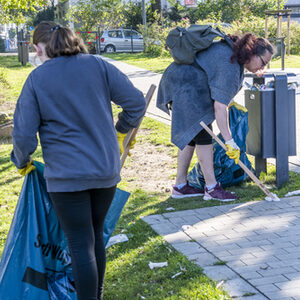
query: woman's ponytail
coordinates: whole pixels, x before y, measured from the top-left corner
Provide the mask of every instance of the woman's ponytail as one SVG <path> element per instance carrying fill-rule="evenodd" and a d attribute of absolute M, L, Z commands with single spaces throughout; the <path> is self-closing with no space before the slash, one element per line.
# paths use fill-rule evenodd
<path fill-rule="evenodd" d="M 76 35 L 71 29 L 58 25 L 53 22 L 47 22 L 45 21 L 38 24 L 34 32 L 33 39 L 33 44 L 43 43 L 46 45 L 45 50 L 46 50 L 46 54 L 49 58 L 53 58 L 59 56 L 66 56 L 75 55 L 79 53 L 88 53 L 88 52 L 81 38 Z"/>

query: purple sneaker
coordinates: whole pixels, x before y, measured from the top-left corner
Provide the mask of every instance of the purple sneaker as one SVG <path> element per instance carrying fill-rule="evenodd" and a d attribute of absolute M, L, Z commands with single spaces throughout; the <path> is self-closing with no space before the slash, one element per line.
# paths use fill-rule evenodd
<path fill-rule="evenodd" d="M 237 199 L 237 196 L 231 193 L 224 190 L 219 182 L 218 182 L 216 186 L 213 189 L 209 190 L 205 187 L 205 193 L 203 199 L 206 200 L 217 200 L 222 202 L 226 202 L 233 201 Z"/>
<path fill-rule="evenodd" d="M 203 196 L 204 194 L 204 190 L 200 189 L 190 186 L 188 182 L 187 183 L 187 184 L 181 188 L 174 186 L 173 187 L 171 198 L 180 199 L 178 198 L 192 197 Z"/>

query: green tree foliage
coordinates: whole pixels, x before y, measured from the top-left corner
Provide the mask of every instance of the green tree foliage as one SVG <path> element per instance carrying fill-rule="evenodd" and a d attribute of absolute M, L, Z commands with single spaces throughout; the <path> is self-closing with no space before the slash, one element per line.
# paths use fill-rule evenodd
<path fill-rule="evenodd" d="M 35 27 L 38 24 L 43 21 L 54 21 L 54 6 L 49 6 L 47 7 L 46 7 L 41 10 L 39 10 L 35 17 L 33 19 L 33 24 L 31 24 Z"/>
<path fill-rule="evenodd" d="M 143 23 L 142 16 L 142 2 L 129 1 L 128 3 L 123 3 L 122 8 L 122 12 L 124 20 L 124 27 L 127 28 L 133 27 L 133 29 L 138 29 L 138 26 Z M 151 24 L 156 21 L 155 18 L 154 14 L 152 10 L 152 6 L 151 3 L 146 3 L 146 15 L 147 23 L 151 23 Z"/>
<path fill-rule="evenodd" d="M 42 6 L 46 4 L 48 2 L 45 0 L 0 0 L 0 19 L 2 24 L 3 24 L 11 22 L 17 24 L 23 23 L 25 20 L 26 14 L 27 14 L 31 11 L 36 11 L 37 8 Z"/>
<path fill-rule="evenodd" d="M 76 28 L 85 31 L 96 29 L 98 26 L 102 29 L 112 27 L 118 27 L 124 24 L 124 17 L 121 11 L 122 5 L 122 0 L 101 0 L 103 1 L 95 0 L 79 0 L 76 5 L 71 8 L 67 16 L 68 20 L 74 23 Z"/>
<path fill-rule="evenodd" d="M 230 23 L 236 20 L 239 20 L 245 17 L 253 16 L 260 17 L 264 17 L 264 11 L 267 10 L 278 9 L 278 0 L 209 0 L 199 1 L 199 2 L 196 8 L 186 8 L 180 5 L 178 1 L 174 0 L 168 0 L 172 7 L 170 11 L 165 12 L 165 16 L 171 20 L 177 22 L 183 17 L 187 17 L 194 23 L 199 20 L 207 19 L 211 14 L 219 16 L 221 22 Z M 280 0 L 280 8 L 284 8 L 283 7 L 285 0 Z"/>

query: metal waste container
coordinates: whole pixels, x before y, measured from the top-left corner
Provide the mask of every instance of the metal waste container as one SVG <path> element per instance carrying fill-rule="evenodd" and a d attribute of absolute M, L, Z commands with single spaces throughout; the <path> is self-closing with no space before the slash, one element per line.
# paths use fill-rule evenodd
<path fill-rule="evenodd" d="M 245 91 L 245 105 L 248 110 L 248 120 L 249 130 L 246 142 L 247 153 L 255 156 L 255 168 L 257 176 L 262 171 L 266 172 L 266 158 L 276 158 L 276 185 L 280 186 L 288 181 L 288 156 L 296 155 L 296 119 L 295 96 L 295 88 L 288 87 L 288 76 L 295 76 L 295 74 L 277 73 L 269 73 L 257 78 L 255 74 L 247 74 L 246 77 L 253 77 L 253 86 Z M 266 84 L 266 78 L 273 80 Z"/>

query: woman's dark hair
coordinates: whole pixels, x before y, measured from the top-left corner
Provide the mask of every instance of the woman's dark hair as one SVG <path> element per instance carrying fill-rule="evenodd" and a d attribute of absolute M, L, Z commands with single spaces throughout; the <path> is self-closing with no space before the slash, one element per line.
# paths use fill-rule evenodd
<path fill-rule="evenodd" d="M 255 35 L 251 33 L 247 33 L 240 38 L 240 37 L 233 35 L 228 35 L 228 36 L 232 41 L 234 45 L 234 52 L 231 58 L 231 62 L 235 62 L 236 61 L 240 64 L 244 64 L 249 62 L 254 55 L 263 55 L 268 51 L 272 54 L 274 54 L 274 47 L 267 39 L 263 38 L 259 38 L 255 36 Z"/>
<path fill-rule="evenodd" d="M 87 49 L 84 44 L 81 38 L 76 35 L 71 29 L 57 25 L 56 23 L 49 21 L 43 21 L 37 25 L 34 31 L 33 38 L 33 44 L 44 43 L 45 45 L 46 55 L 50 58 L 61 56 L 66 56 L 75 55 L 79 53 L 88 53 Z"/>

